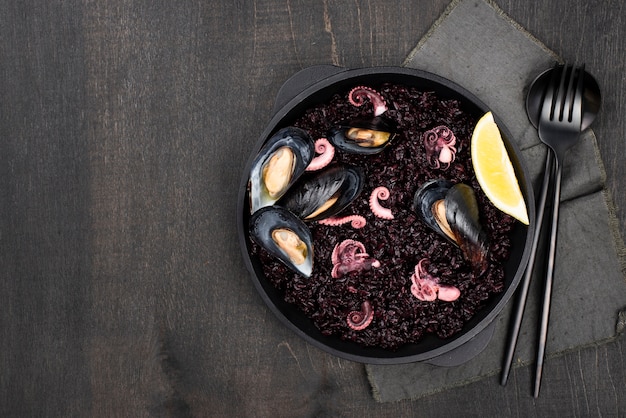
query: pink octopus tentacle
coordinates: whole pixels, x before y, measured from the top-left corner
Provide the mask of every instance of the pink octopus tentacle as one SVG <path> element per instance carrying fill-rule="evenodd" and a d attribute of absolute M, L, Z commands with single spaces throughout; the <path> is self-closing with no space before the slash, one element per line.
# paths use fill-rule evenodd
<path fill-rule="evenodd" d="M 424 264 L 428 264 L 429 262 L 430 261 L 426 258 L 422 258 L 418 263 L 415 268 L 415 274 L 420 278 L 424 276 L 429 275 Z"/>
<path fill-rule="evenodd" d="M 387 107 L 385 99 L 376 91 L 369 87 L 363 86 L 359 86 L 354 88 L 349 92 L 348 97 L 349 102 L 353 105 L 358 107 L 365 103 L 365 98 L 369 99 L 372 104 L 374 108 L 374 116 L 379 116 L 387 111 Z"/>
<path fill-rule="evenodd" d="M 381 186 L 374 189 L 370 195 L 369 204 L 372 211 L 376 216 L 380 218 L 390 220 L 395 218 L 391 210 L 382 206 L 378 200 L 387 200 L 390 195 L 389 189 L 383 186 Z"/>
<path fill-rule="evenodd" d="M 374 312 L 369 301 L 364 301 L 361 305 L 361 311 L 352 311 L 348 313 L 347 319 L 347 323 L 350 328 L 354 330 L 358 331 L 362 330 L 366 328 L 370 325 L 372 321 L 374 316 Z"/>
<path fill-rule="evenodd" d="M 319 223 L 328 226 L 339 226 L 347 223 L 351 223 L 351 226 L 356 229 L 363 228 L 367 223 L 366 219 L 360 215 L 348 215 L 350 216 L 338 217 L 330 217 L 319 221 Z"/>
<path fill-rule="evenodd" d="M 306 169 L 306 171 L 313 171 L 318 170 L 326 166 L 331 162 L 334 157 L 335 153 L 335 149 L 326 138 L 319 138 L 315 143 L 315 151 L 318 155 L 311 162 Z"/>

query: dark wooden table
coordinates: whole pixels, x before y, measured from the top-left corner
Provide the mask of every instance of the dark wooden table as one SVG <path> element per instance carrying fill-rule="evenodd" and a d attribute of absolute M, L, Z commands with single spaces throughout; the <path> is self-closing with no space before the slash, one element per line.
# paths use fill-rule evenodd
<path fill-rule="evenodd" d="M 270 116 L 273 99 L 284 80 L 300 69 L 319 63 L 349 67 L 399 65 L 448 5 L 448 0 L 340 1 L 49 1 L 0 1 L 0 405 L 1 416 L 210 416 L 385 416 L 626 416 L 626 349 L 622 338 L 601 346 L 585 348 L 547 362 L 541 398 L 530 397 L 531 369 L 515 369 L 508 387 L 502 388 L 495 377 L 419 400 L 385 404 L 375 403 L 362 365 L 335 358 L 305 343 L 278 322 L 255 292 L 240 255 L 235 224 L 237 190 L 245 160 Z M 497 5 L 565 60 L 585 63 L 603 88 L 603 108 L 594 126 L 621 233 L 626 236 L 625 87 L 626 16 L 623 0 L 556 0 L 545 2 L 498 0 Z"/>

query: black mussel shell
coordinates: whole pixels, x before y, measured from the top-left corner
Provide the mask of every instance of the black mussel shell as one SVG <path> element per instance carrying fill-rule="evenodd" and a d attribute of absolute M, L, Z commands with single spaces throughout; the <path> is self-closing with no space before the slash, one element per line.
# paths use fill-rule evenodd
<path fill-rule="evenodd" d="M 425 182 L 415 194 L 413 202 L 413 208 L 420 218 L 434 230 L 444 237 L 454 242 L 452 238 L 445 233 L 433 213 L 433 206 L 437 201 L 444 200 L 450 188 L 455 184 L 447 180 L 441 179 L 436 179 Z"/>
<path fill-rule="evenodd" d="M 274 204 L 305 171 L 315 154 L 314 149 L 314 141 L 307 131 L 294 127 L 286 127 L 276 132 L 264 145 L 253 162 L 248 185 L 250 202 L 250 210 L 252 214 L 260 208 Z M 278 167 L 271 178 L 271 184 L 267 174 L 272 172 L 273 165 Z M 280 160 L 279 156 L 285 157 Z M 277 160 L 281 162 L 276 164 Z"/>
<path fill-rule="evenodd" d="M 395 130 L 386 120 L 381 117 L 376 117 L 372 119 L 364 119 L 352 121 L 333 128 L 328 133 L 328 139 L 334 146 L 348 153 L 370 155 L 381 152 L 386 146 L 390 144 L 396 135 Z M 357 139 L 356 132 L 361 132 L 365 134 L 361 139 Z"/>
<path fill-rule="evenodd" d="M 446 218 L 455 236 L 455 240 L 458 244 L 466 258 L 474 267 L 480 275 L 485 272 L 487 268 L 488 238 L 486 232 L 482 227 L 480 223 L 478 206 L 474 191 L 469 185 L 460 183 L 452 187 L 448 193 L 445 200 Z"/>
<path fill-rule="evenodd" d="M 426 182 L 415 194 L 413 205 L 414 209 L 424 222 L 441 235 L 459 246 L 465 258 L 474 268 L 479 275 L 483 274 L 487 267 L 488 237 L 480 222 L 478 205 L 474 191 L 469 185 L 461 183 L 454 184 L 446 180 L 439 179 Z M 445 217 L 445 223 L 441 218 L 440 212 L 434 207 L 439 202 L 443 202 Z"/>
<path fill-rule="evenodd" d="M 276 204 L 286 208 L 305 221 L 316 221 L 334 216 L 351 204 L 362 191 L 364 180 L 362 172 L 359 168 L 347 165 L 337 164 L 320 171 L 312 173 L 307 173 L 300 178 Z"/>
<path fill-rule="evenodd" d="M 313 239 L 309 229 L 302 220 L 286 209 L 276 206 L 267 206 L 256 211 L 251 217 L 249 223 L 249 235 L 255 242 L 296 272 L 305 277 L 310 277 L 313 266 Z M 281 247 L 275 237 L 285 235 L 287 239 L 282 242 L 297 242 L 296 246 L 291 246 L 298 257 L 290 256 L 289 251 Z"/>

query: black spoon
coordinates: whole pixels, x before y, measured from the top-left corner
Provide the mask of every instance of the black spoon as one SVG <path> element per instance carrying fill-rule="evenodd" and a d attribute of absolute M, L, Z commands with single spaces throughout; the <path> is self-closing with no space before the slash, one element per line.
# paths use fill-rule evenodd
<path fill-rule="evenodd" d="M 553 173 L 554 157 L 553 152 L 547 151 L 543 183 L 538 204 L 536 218 L 536 227 L 529 259 L 516 302 L 512 327 L 510 331 L 504 363 L 501 375 L 501 385 L 506 385 L 510 371 L 523 316 L 535 260 L 536 252 L 541 232 L 549 185 Z M 547 85 L 551 79 L 554 68 L 550 68 L 537 76 L 531 84 L 526 99 L 526 109 L 528 117 L 532 125 L 537 128 Z M 595 119 L 600 109 L 601 97 L 600 89 L 598 84 L 591 74 L 585 71 L 583 81 L 583 111 L 581 128 L 582 132 L 587 129 Z"/>

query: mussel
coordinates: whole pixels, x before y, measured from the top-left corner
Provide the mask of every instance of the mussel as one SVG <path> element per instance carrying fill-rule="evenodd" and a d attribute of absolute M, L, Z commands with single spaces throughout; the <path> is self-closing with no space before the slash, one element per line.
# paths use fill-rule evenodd
<path fill-rule="evenodd" d="M 252 213 L 261 208 L 275 203 L 297 179 L 304 171 L 314 157 L 314 141 L 307 131 L 295 127 L 286 127 L 276 132 L 267 142 L 259 152 L 253 163 L 250 174 L 249 183 L 250 209 Z"/>
<path fill-rule="evenodd" d="M 313 239 L 309 229 L 302 220 L 286 209 L 276 206 L 267 206 L 253 213 L 249 222 L 249 230 L 250 236 L 255 242 L 296 272 L 307 278 L 311 275 L 313 266 Z"/>
<path fill-rule="evenodd" d="M 307 173 L 298 180 L 276 204 L 286 208 L 305 221 L 315 221 L 334 216 L 350 205 L 362 190 L 364 182 L 362 171 L 356 167 L 342 164 L 330 165 L 320 172 Z"/>
<path fill-rule="evenodd" d="M 439 179 L 426 182 L 415 194 L 413 205 L 414 209 L 424 222 L 441 235 L 457 245 L 461 250 L 466 260 L 471 264 L 478 275 L 482 275 L 487 270 L 488 239 L 487 234 L 481 225 L 478 205 L 474 191 L 469 185 L 462 183 L 455 184 L 446 180 Z"/>
<path fill-rule="evenodd" d="M 392 140 L 396 135 L 395 131 L 386 120 L 381 117 L 375 117 L 371 119 L 356 120 L 333 128 L 329 131 L 328 136 L 329 141 L 338 148 L 348 153 L 369 155 L 381 152 Z"/>

